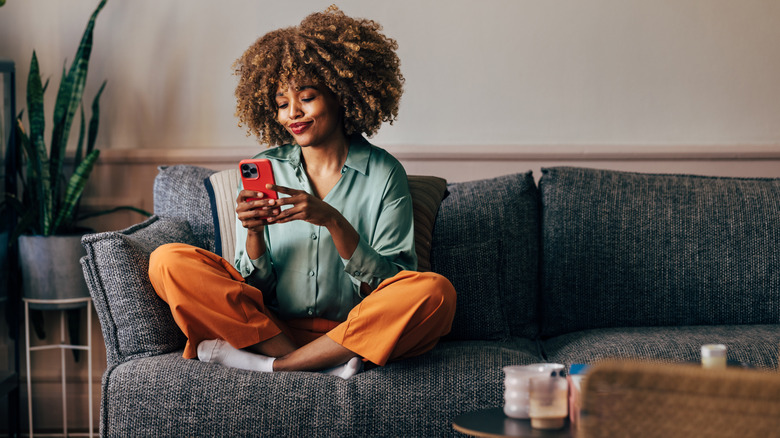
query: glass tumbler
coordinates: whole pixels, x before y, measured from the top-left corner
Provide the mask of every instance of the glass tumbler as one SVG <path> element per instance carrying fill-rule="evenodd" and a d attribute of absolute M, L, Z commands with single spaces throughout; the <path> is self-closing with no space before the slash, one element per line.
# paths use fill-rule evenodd
<path fill-rule="evenodd" d="M 549 377 L 550 375 L 560 376 L 565 366 L 561 364 L 543 363 L 538 364 L 509 366 L 502 368 L 505 374 L 504 387 L 504 412 L 509 418 L 524 419 L 529 419 L 529 379 L 532 377 L 545 376 Z"/>
<path fill-rule="evenodd" d="M 530 379 L 529 386 L 529 399 L 530 403 L 529 410 L 529 414 L 532 428 L 541 429 L 559 429 L 564 427 L 566 418 L 568 415 L 568 383 L 565 378 L 556 376 L 548 376 L 546 377 L 534 377 Z"/>

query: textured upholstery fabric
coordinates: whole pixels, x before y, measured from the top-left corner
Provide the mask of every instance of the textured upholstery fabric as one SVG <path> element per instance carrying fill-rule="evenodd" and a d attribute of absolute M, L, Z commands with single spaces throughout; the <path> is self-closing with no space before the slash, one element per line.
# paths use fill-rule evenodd
<path fill-rule="evenodd" d="M 215 232 L 215 252 L 231 261 L 235 250 L 235 202 L 237 190 L 241 182 L 240 174 L 236 168 L 214 173 L 204 180 L 210 203 Z M 415 247 L 418 258 L 418 271 L 425 272 L 430 270 L 430 254 L 433 226 L 441 201 L 446 195 L 446 180 L 437 177 L 409 175 L 408 179 L 413 203 L 415 242 Z"/>
<path fill-rule="evenodd" d="M 576 168 L 543 169 L 540 185 L 543 206 L 542 295 L 544 325 L 543 336 L 552 336 L 577 330 L 604 327 L 663 326 L 727 324 L 778 324 L 780 318 L 780 180 L 724 178 L 678 175 L 659 175 Z"/>
<path fill-rule="evenodd" d="M 424 437 L 454 436 L 450 421 L 463 412 L 500 404 L 503 394 L 502 366 L 538 362 L 532 353 L 533 343 L 509 344 L 493 342 L 446 343 L 425 355 L 361 373 L 348 380 L 316 373 L 256 373 L 183 358 L 176 353 L 126 362 L 108 372 L 102 414 L 107 425 L 100 434 L 107 437 L 181 436 L 194 437 L 228 436 L 233 437 L 256 436 L 291 437 Z"/>
<path fill-rule="evenodd" d="M 209 207 L 209 199 L 203 180 L 215 172 L 214 170 L 188 165 L 176 165 L 174 166 L 160 166 L 154 185 L 154 211 L 157 216 L 184 219 L 189 223 L 193 234 L 192 244 L 210 251 L 215 251 L 214 230 L 214 225 Z"/>
<path fill-rule="evenodd" d="M 159 298 L 152 287 L 148 276 L 149 256 L 154 249 L 163 244 L 174 242 L 191 243 L 191 233 L 188 223 L 179 219 L 164 219 L 154 216 L 144 222 L 123 231 L 101 233 L 83 236 L 82 243 L 88 254 L 80 260 L 101 325 L 106 345 L 108 364 L 112 365 L 134 357 L 157 355 L 183 348 L 185 338 L 174 322 L 168 305 Z"/>
<path fill-rule="evenodd" d="M 559 336 L 544 341 L 542 345 L 548 361 L 569 365 L 573 363 L 594 363 L 600 360 L 610 358 L 652 359 L 673 362 L 701 362 L 700 347 L 705 344 L 720 343 L 727 346 L 727 356 L 730 362 L 747 364 L 753 367 L 765 369 L 778 369 L 778 348 L 780 344 L 780 325 L 722 325 L 717 326 L 642 327 L 628 328 L 610 328 L 585 330 Z"/>
<path fill-rule="evenodd" d="M 432 254 L 432 270 L 445 276 L 453 283 L 459 297 L 452 331 L 447 339 L 502 339 L 511 336 L 534 338 L 538 333 L 537 324 L 539 235 L 539 198 L 531 172 L 484 180 L 450 184 L 448 188 L 450 195 L 443 201 L 435 224 Z"/>

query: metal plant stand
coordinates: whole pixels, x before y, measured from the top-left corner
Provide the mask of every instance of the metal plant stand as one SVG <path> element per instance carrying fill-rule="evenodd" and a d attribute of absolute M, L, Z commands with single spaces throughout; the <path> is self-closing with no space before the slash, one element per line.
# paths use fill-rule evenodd
<path fill-rule="evenodd" d="M 67 403 L 65 361 L 65 350 L 82 350 L 87 351 L 89 420 L 89 438 L 93 437 L 93 394 L 92 365 L 92 343 L 91 339 L 92 327 L 92 302 L 90 297 L 69 299 L 51 300 L 23 298 L 25 319 L 26 358 L 28 404 L 29 434 L 30 438 L 34 437 L 33 428 L 32 391 L 31 372 L 31 352 L 43 350 L 60 349 L 61 355 L 62 395 L 63 435 L 68 437 L 67 418 Z M 56 344 L 37 346 L 31 346 L 30 340 L 29 313 L 30 305 L 70 305 L 84 303 L 87 307 L 87 345 L 76 345 L 66 344 L 65 310 L 60 310 L 60 343 Z"/>

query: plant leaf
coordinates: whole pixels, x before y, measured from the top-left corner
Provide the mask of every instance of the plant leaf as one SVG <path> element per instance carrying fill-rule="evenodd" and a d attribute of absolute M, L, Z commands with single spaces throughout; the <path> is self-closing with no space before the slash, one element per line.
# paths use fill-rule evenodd
<path fill-rule="evenodd" d="M 87 153 L 90 153 L 94 148 L 97 136 L 99 122 L 100 116 L 99 103 L 99 99 L 102 94 L 107 83 L 107 81 L 104 81 L 94 99 L 92 105 L 92 113 L 89 125 L 88 139 L 87 144 Z"/>
<path fill-rule="evenodd" d="M 54 225 L 53 230 L 55 233 L 61 229 L 68 228 L 72 225 L 75 210 L 88 180 L 90 174 L 99 156 L 100 150 L 94 150 L 86 156 L 79 166 L 75 170 L 68 183 L 64 201 Z"/>
<path fill-rule="evenodd" d="M 74 60 L 68 73 L 62 78 L 54 113 L 54 127 L 52 132 L 51 153 L 51 162 L 53 178 L 58 180 L 62 170 L 63 160 L 73 119 L 77 110 L 81 103 L 86 80 L 90 56 L 92 48 L 94 27 L 97 16 L 108 0 L 102 0 L 92 14 L 88 22 Z"/>
<path fill-rule="evenodd" d="M 43 95 L 43 87 L 41 83 L 39 66 L 36 54 L 34 50 L 29 73 L 27 91 L 28 117 L 30 128 L 29 140 L 30 146 L 27 150 L 28 156 L 28 164 L 27 171 L 33 175 L 26 190 L 34 195 L 37 205 L 28 205 L 28 207 L 39 209 L 43 231 L 45 234 L 50 227 L 53 217 L 53 196 L 51 188 L 51 177 L 49 165 L 49 159 L 43 139 L 43 133 L 45 126 Z"/>
<path fill-rule="evenodd" d="M 17 131 L 18 150 L 21 152 L 17 154 L 17 170 L 19 178 L 23 186 L 26 185 L 26 178 L 24 178 L 23 166 L 26 162 L 28 168 L 33 165 L 29 158 L 25 160 L 23 156 L 28 158 L 31 154 L 30 147 L 31 149 L 30 141 L 24 129 L 22 121 L 22 114 L 18 115 L 16 127 Z"/>
<path fill-rule="evenodd" d="M 79 135 L 76 152 L 74 158 L 74 167 L 78 167 L 83 158 L 84 152 L 85 130 L 86 132 L 85 123 L 85 116 L 83 103 L 80 108 L 80 124 Z"/>
<path fill-rule="evenodd" d="M 28 116 L 30 128 L 30 138 L 33 144 L 38 150 L 43 143 L 43 135 L 45 127 L 43 88 L 41 81 L 39 65 L 36 52 L 33 51 L 28 78 L 27 89 L 27 94 Z M 45 156 L 45 146 L 43 146 Z"/>
<path fill-rule="evenodd" d="M 53 119 L 54 123 L 53 127 L 51 140 L 50 165 L 50 172 L 55 176 L 53 189 L 56 193 L 60 193 L 59 188 L 60 175 L 62 168 L 63 158 L 65 151 L 55 146 L 61 143 L 63 124 L 60 123 L 63 119 L 72 94 L 72 85 L 67 73 L 67 61 L 63 65 L 60 85 L 57 95 L 54 108 Z M 48 87 L 48 79 L 46 85 Z"/>

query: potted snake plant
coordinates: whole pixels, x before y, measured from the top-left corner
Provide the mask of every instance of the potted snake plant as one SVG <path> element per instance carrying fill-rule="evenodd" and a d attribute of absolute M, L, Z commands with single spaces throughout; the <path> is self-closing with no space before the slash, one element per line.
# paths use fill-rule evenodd
<path fill-rule="evenodd" d="M 21 198 L 11 197 L 11 205 L 16 207 L 19 219 L 17 229 L 20 263 L 22 274 L 23 296 L 27 298 L 52 300 L 85 297 L 89 296 L 79 265 L 79 259 L 82 253 L 80 239 L 83 232 L 76 225 L 79 202 L 89 176 L 99 155 L 99 150 L 95 149 L 95 141 L 99 119 L 99 98 L 105 86 L 105 81 L 95 96 L 92 105 L 92 114 L 87 131 L 82 101 L 93 40 L 94 22 L 107 0 L 102 0 L 90 18 L 71 66 L 63 72 L 54 107 L 50 143 L 48 149 L 44 139 L 45 120 L 44 107 L 44 94 L 50 82 L 42 83 L 37 54 L 33 51 L 27 83 L 27 116 L 29 129 L 25 129 L 21 113 L 17 121 L 18 143 L 21 147 L 20 162 L 18 166 L 21 191 Z M 77 148 L 74 159 L 72 174 L 68 175 L 65 156 L 72 125 L 80 109 L 81 120 Z M 31 306 L 39 309 L 78 307 L 82 305 L 40 305 Z"/>
<path fill-rule="evenodd" d="M 108 0 L 101 0 L 89 20 L 70 68 L 63 70 L 53 112 L 51 138 L 48 149 L 44 137 L 45 121 L 44 108 L 44 97 L 49 81 L 42 82 L 37 55 L 33 51 L 27 85 L 27 108 L 28 130 L 24 125 L 21 112 L 17 120 L 17 137 L 20 161 L 17 165 L 21 194 L 6 194 L 6 203 L 17 210 L 18 222 L 13 238 L 18 238 L 23 296 L 27 298 L 53 300 L 89 297 L 88 291 L 79 262 L 85 252 L 80 242 L 82 235 L 90 230 L 78 227 L 78 222 L 88 216 L 79 215 L 80 199 L 99 154 L 95 145 L 99 122 L 99 100 L 106 84 L 105 80 L 92 100 L 90 121 L 86 123 L 83 98 L 92 46 L 95 21 Z M 65 157 L 72 126 L 78 112 L 80 121 L 78 140 L 72 166 L 66 163 Z M 64 309 L 82 307 L 83 303 L 70 304 L 30 304 L 34 309 Z M 132 207 L 120 207 L 97 214 L 103 214 L 120 209 L 130 209 L 149 215 L 145 211 Z M 39 337 L 45 336 L 40 323 L 35 323 Z"/>

